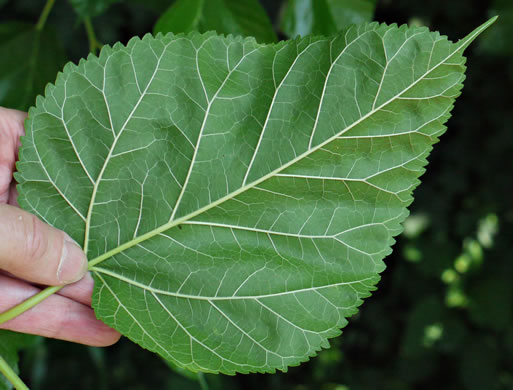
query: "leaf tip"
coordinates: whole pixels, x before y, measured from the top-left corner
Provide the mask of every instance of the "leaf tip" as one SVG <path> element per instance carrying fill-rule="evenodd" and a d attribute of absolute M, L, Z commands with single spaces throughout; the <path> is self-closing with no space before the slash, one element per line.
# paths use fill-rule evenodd
<path fill-rule="evenodd" d="M 497 15 L 496 15 L 475 29 L 469 34 L 464 38 L 459 41 L 459 43 L 461 42 L 457 50 L 460 51 L 465 50 L 478 36 L 492 25 L 497 20 L 499 16 Z"/>

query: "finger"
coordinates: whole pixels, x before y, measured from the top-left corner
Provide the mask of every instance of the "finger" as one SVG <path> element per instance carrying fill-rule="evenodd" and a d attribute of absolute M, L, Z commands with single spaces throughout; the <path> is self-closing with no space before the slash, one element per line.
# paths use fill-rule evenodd
<path fill-rule="evenodd" d="M 60 285 L 72 283 L 82 278 L 87 271 L 87 259 L 81 248 L 65 233 L 42 222 L 35 216 L 18 208 L 8 205 L 0 204 L 0 268 L 20 278 L 44 285 Z"/>
<path fill-rule="evenodd" d="M 15 164 L 20 143 L 20 136 L 24 134 L 24 128 L 23 124 L 27 114 L 20 111 L 8 109 L 0 107 L 0 203 L 6 203 L 9 197 L 10 184 L 12 180 L 12 174 L 15 169 Z"/>
<path fill-rule="evenodd" d="M 93 310 L 68 298 L 57 295 L 53 295 L 48 298 L 21 315 L 0 325 L 0 328 L 26 333 L 33 334 L 94 346 L 110 346 L 119 340 L 120 334 L 100 321 L 96 319 Z M 37 293 L 38 289 L 26 283 L 0 275 L 0 294 L 3 298 L 0 302 L 0 312 L 4 311 Z"/>
<path fill-rule="evenodd" d="M 18 195 L 18 194 L 15 181 L 14 183 L 13 181 L 10 186 L 10 187 L 7 199 L 7 204 L 18 207 L 19 206 L 17 201 Z"/>
<path fill-rule="evenodd" d="M 93 289 L 94 285 L 94 281 L 90 273 L 87 273 L 82 279 L 75 283 L 66 286 L 60 290 L 57 294 L 69 298 L 73 300 L 81 303 L 87 306 L 91 306 L 91 302 Z"/>
<path fill-rule="evenodd" d="M 22 111 L 7 108 L 3 107 L 0 107 L 0 128 L 6 129 L 4 130 L 9 133 L 18 140 L 20 136 L 24 135 L 24 122 L 27 116 L 27 113 Z"/>
<path fill-rule="evenodd" d="M 84 277 L 77 282 L 65 286 L 57 292 L 55 293 L 64 297 L 68 298 L 87 306 L 91 307 L 94 284 L 94 280 L 90 273 L 86 273 Z M 30 284 L 25 280 L 21 279 L 11 273 L 0 270 L 0 276 L 5 276 L 9 278 L 18 280 L 25 283 Z M 47 286 L 35 285 L 31 285 L 37 288 L 43 288 Z"/>
<path fill-rule="evenodd" d="M 87 273 L 82 279 L 77 282 L 65 286 L 60 290 L 56 294 L 66 297 L 90 307 L 92 303 L 92 296 L 94 285 L 94 281 L 90 273 Z M 14 275 L 1 270 L 0 271 L 0 276 L 3 275 L 12 279 L 16 279 L 21 281 L 26 282 L 25 280 L 19 278 Z"/>

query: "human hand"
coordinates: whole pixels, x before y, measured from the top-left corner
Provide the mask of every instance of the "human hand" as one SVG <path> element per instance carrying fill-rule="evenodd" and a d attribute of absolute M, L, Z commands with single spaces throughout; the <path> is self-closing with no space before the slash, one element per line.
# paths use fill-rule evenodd
<path fill-rule="evenodd" d="M 0 313 L 18 304 L 40 291 L 40 285 L 68 285 L 23 314 L 0 325 L 0 328 L 20 332 L 40 335 L 95 346 L 106 346 L 117 342 L 120 337 L 119 333 L 97 320 L 91 306 L 93 279 L 87 271 L 87 259 L 80 247 L 70 239 L 67 234 L 44 223 L 35 216 L 18 208 L 16 200 L 17 194 L 13 177 L 21 136 L 24 132 L 23 124 L 26 114 L 22 112 L 0 107 Z"/>

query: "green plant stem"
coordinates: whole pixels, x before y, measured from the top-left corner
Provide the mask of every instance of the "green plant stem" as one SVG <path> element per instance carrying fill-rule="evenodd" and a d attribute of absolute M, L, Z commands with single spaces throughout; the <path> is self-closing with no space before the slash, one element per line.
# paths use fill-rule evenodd
<path fill-rule="evenodd" d="M 202 390 L 209 390 L 209 387 L 205 377 L 204 373 L 200 372 L 198 374 L 198 381 Z"/>
<path fill-rule="evenodd" d="M 102 45 L 97 39 L 94 30 L 90 17 L 86 17 L 85 19 L 84 17 L 84 25 L 87 33 L 89 44 L 89 51 L 94 54 L 96 54 L 97 49 L 101 49 Z"/>
<path fill-rule="evenodd" d="M 47 1 L 41 13 L 38 21 L 35 27 L 35 32 L 36 32 L 33 46 L 32 47 L 32 52 L 29 57 L 30 58 L 28 71 L 26 73 L 25 82 L 25 92 L 23 102 L 29 102 L 30 88 L 33 84 L 36 71 L 36 62 L 39 52 L 40 41 L 41 33 L 44 28 L 47 19 L 50 12 L 53 7 L 55 0 L 47 0 Z"/>
<path fill-rule="evenodd" d="M 65 286 L 50 286 L 31 297 L 21 303 L 2 313 L 0 313 L 0 325 L 22 314 L 26 311 L 38 304 L 64 287 Z"/>
<path fill-rule="evenodd" d="M 29 389 L 12 368 L 10 367 L 2 356 L 0 356 L 0 371 L 12 384 L 17 390 L 29 390 Z"/>
<path fill-rule="evenodd" d="M 36 25 L 36 30 L 40 31 L 43 30 L 45 24 L 48 16 L 55 2 L 55 0 L 47 0 L 39 19 Z"/>

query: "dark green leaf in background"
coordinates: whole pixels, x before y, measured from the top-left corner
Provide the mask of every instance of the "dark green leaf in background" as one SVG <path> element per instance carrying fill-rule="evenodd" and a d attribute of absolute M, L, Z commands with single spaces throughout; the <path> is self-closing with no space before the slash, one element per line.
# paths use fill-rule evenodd
<path fill-rule="evenodd" d="M 168 8 L 164 14 L 159 18 L 154 27 L 154 33 L 162 32 L 163 33 L 171 32 L 175 33 L 188 32 L 198 30 L 199 25 L 203 10 L 204 0 L 178 0 Z"/>
<path fill-rule="evenodd" d="M 0 64 L 0 106 L 25 110 L 32 105 L 35 96 L 43 93 L 46 83 L 54 81 L 57 73 L 61 69 L 67 59 L 59 46 L 56 34 L 49 28 L 40 31 L 30 25 L 14 22 L 7 22 L 0 25 L 0 51 L 2 57 Z"/>
<path fill-rule="evenodd" d="M 81 18 L 89 17 L 93 17 L 98 15 L 102 13 L 108 9 L 110 5 L 120 1 L 121 0 L 68 0 L 77 13 Z"/>
<path fill-rule="evenodd" d="M 352 24 L 358 24 L 371 21 L 373 18 L 377 0 L 326 0 L 332 16 L 334 23 L 338 30 L 341 30 Z"/>
<path fill-rule="evenodd" d="M 220 34 L 230 35 L 251 36 L 261 43 L 275 42 L 277 38 L 270 21 L 265 11 L 257 0 L 178 0 L 162 15 L 155 25 L 154 33 L 160 32 L 164 33 L 171 32 L 176 33 L 196 31 L 202 32 L 215 31 Z"/>
<path fill-rule="evenodd" d="M 18 364 L 19 358 L 18 354 L 20 350 L 33 344 L 38 338 L 35 336 L 12 332 L 5 330 L 0 330 L 0 355 L 4 358 L 11 368 L 13 368 L 16 373 L 19 373 Z M 12 384 L 0 373 L 0 390 L 12 389 Z"/>
<path fill-rule="evenodd" d="M 359 24 L 365 22 L 370 22 L 373 18 L 376 0 L 289 0 L 283 11 L 281 23 L 281 30 L 288 36 L 293 38 L 299 35 L 304 36 L 309 34 L 324 35 L 331 35 L 347 27 L 352 24 Z"/>
<path fill-rule="evenodd" d="M 0 45 L 8 41 L 14 39 L 18 35 L 23 33 L 33 28 L 33 25 L 28 24 L 20 22 L 13 21 L 11 22 L 0 23 Z"/>
<path fill-rule="evenodd" d="M 394 236 L 398 234 L 432 145 L 437 141 L 462 86 L 465 71 L 463 51 L 493 19 L 456 44 L 425 28 L 363 24 L 330 38 L 313 37 L 261 46 L 255 40 L 204 34 L 149 36 L 103 49 L 99 58 L 91 56 L 77 66 L 69 64 L 31 110 L 17 168 L 21 206 L 70 234 L 88 253 L 95 280 L 93 303 L 97 316 L 142 346 L 185 368 L 210 372 L 274 372 L 299 364 L 329 345 L 328 339 L 337 335 L 377 283 Z"/>

